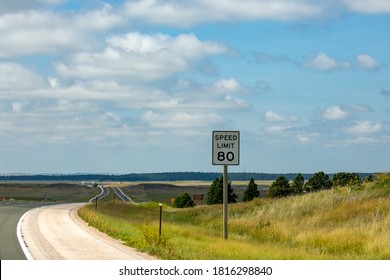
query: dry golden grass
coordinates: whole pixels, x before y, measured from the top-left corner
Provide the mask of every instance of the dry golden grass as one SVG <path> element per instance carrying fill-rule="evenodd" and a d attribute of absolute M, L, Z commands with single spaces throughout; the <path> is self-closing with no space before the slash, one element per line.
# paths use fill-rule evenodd
<path fill-rule="evenodd" d="M 229 205 L 229 240 L 222 239 L 222 205 L 202 206 L 190 209 L 175 209 L 164 205 L 163 224 L 163 232 L 164 242 L 151 242 L 159 239 L 156 235 L 158 228 L 158 207 L 155 203 L 139 206 L 124 204 L 105 204 L 100 207 L 99 213 L 94 212 L 93 207 L 85 208 L 80 213 L 88 222 L 104 231 L 109 231 L 111 235 L 125 240 L 129 245 L 154 254 L 164 259 L 390 259 L 390 184 L 383 188 L 373 188 L 368 183 L 361 191 L 345 188 L 318 192 L 300 196 L 277 199 L 261 198 L 250 202 Z M 94 216 L 91 220 L 87 215 Z"/>

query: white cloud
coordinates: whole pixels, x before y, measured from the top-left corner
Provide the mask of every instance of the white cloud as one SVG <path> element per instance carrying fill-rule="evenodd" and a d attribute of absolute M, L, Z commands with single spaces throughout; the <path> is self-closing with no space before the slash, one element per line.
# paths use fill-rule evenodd
<path fill-rule="evenodd" d="M 9 57 L 15 55 L 37 53 L 41 52 L 52 53 L 56 53 L 58 49 L 71 48 L 75 46 L 74 42 L 79 42 L 83 44 L 84 40 L 77 31 L 66 27 L 70 25 L 65 19 L 61 19 L 55 13 L 32 11 L 22 12 L 0 16 L 0 35 L 2 38 L 2 43 L 0 46 L 0 57 Z"/>
<path fill-rule="evenodd" d="M 119 102 L 121 106 L 124 106 L 130 108 L 142 108 L 144 105 L 157 100 L 164 100 L 170 97 L 162 90 L 157 88 L 140 85 L 126 84 L 120 84 L 113 81 L 101 81 L 97 80 L 85 81 L 80 81 L 70 84 L 62 83 L 56 79 L 55 87 L 50 87 L 42 89 L 38 89 L 29 93 L 23 92 L 18 93 L 18 96 L 23 97 L 31 97 L 51 99 L 85 100 L 96 101 L 106 101 Z"/>
<path fill-rule="evenodd" d="M 110 5 L 106 5 L 94 10 L 87 10 L 77 13 L 58 13 L 42 10 L 30 10 L 7 14 L 0 15 L 0 36 L 2 39 L 0 46 L 0 57 L 8 58 L 14 56 L 30 54 L 57 54 L 69 50 L 87 50 L 98 44 L 94 38 L 97 33 L 108 30 L 122 23 L 122 18 L 112 12 Z"/>
<path fill-rule="evenodd" d="M 185 112 L 165 113 L 156 113 L 152 111 L 146 111 L 142 116 L 142 120 L 152 127 L 161 128 L 179 129 L 184 128 L 207 127 L 208 125 L 218 123 L 224 119 L 216 113 L 189 113 Z"/>
<path fill-rule="evenodd" d="M 107 39 L 107 42 L 110 47 L 114 49 L 123 51 L 127 53 L 146 54 L 151 54 L 168 52 L 177 53 L 177 55 L 187 57 L 192 59 L 199 58 L 208 55 L 219 54 L 227 52 L 227 48 L 218 43 L 210 41 L 202 42 L 193 34 L 180 34 L 175 37 L 171 37 L 170 35 L 160 33 L 153 35 L 142 34 L 138 32 L 133 32 L 120 36 L 113 36 Z"/>
<path fill-rule="evenodd" d="M 341 120 L 346 119 L 349 115 L 350 114 L 346 111 L 340 108 L 340 106 L 333 106 L 335 107 L 330 107 L 326 109 L 322 116 L 324 118 L 330 120 Z"/>
<path fill-rule="evenodd" d="M 319 137 L 319 133 L 308 133 L 306 134 L 300 134 L 296 136 L 298 137 L 296 137 L 298 141 L 305 143 L 311 142 L 315 140 Z"/>
<path fill-rule="evenodd" d="M 346 61 L 344 62 L 339 62 L 333 58 L 329 56 L 323 52 L 318 52 L 314 57 L 309 55 L 306 59 L 306 63 L 303 65 L 307 68 L 324 71 L 329 71 L 339 69 L 347 69 L 351 68 L 351 63 Z"/>
<path fill-rule="evenodd" d="M 220 79 L 210 84 L 202 85 L 183 80 L 179 80 L 177 84 L 172 89 L 168 89 L 165 97 L 147 103 L 147 108 L 181 111 L 185 110 L 188 112 L 196 112 L 223 111 L 230 110 L 230 112 L 248 108 L 248 103 L 235 95 L 247 91 L 246 87 L 244 87 L 237 81 L 233 82 L 229 79 Z"/>
<path fill-rule="evenodd" d="M 50 85 L 52 89 L 53 87 L 53 89 L 58 87 L 59 86 L 58 81 L 58 79 L 56 78 L 50 77 L 49 76 L 48 81 Z"/>
<path fill-rule="evenodd" d="M 382 127 L 380 123 L 378 123 L 372 124 L 371 122 L 367 121 L 356 121 L 353 126 L 347 128 L 347 132 L 354 134 L 371 134 L 376 133 L 382 131 Z"/>
<path fill-rule="evenodd" d="M 44 87 L 44 82 L 43 78 L 34 72 L 19 64 L 13 63 L 0 63 L 0 89 L 5 89 L 9 91 L 20 90 L 24 90 L 28 89 L 30 90 L 39 88 Z"/>
<path fill-rule="evenodd" d="M 323 11 L 318 3 L 312 3 L 309 1 L 301 0 L 297 1 L 279 0 L 270 1 L 266 0 L 259 1 L 251 0 L 210 1 L 205 0 L 183 1 L 141 0 L 140 0 L 138 1 L 128 1 L 125 6 L 126 14 L 133 18 L 139 19 L 154 24 L 163 24 L 179 26 L 190 26 L 204 22 L 216 21 L 220 21 L 224 22 L 234 20 L 244 21 L 255 20 L 297 20 L 309 18 L 314 18 L 320 15 Z"/>
<path fill-rule="evenodd" d="M 271 111 L 267 111 L 266 113 L 265 111 L 265 118 L 267 122 L 293 122 L 298 121 L 298 117 L 293 115 L 281 115 L 277 113 Z"/>
<path fill-rule="evenodd" d="M 13 102 L 12 105 L 12 111 L 16 113 L 21 113 L 23 108 L 23 105 L 21 103 L 17 102 Z"/>
<path fill-rule="evenodd" d="M 356 56 L 356 59 L 360 68 L 369 69 L 367 70 L 372 70 L 380 68 L 380 65 L 371 55 L 367 54 L 360 54 Z"/>
<path fill-rule="evenodd" d="M 248 89 L 247 89 L 240 84 L 236 79 L 232 78 L 228 79 L 221 79 L 214 82 L 213 87 L 213 91 L 214 89 L 217 93 L 226 94 L 244 93 L 248 91 Z"/>
<path fill-rule="evenodd" d="M 293 128 L 293 126 L 287 125 L 289 126 L 281 125 L 275 125 L 265 128 L 265 131 L 269 133 L 280 133 L 284 132 L 289 129 Z"/>
<path fill-rule="evenodd" d="M 386 0 L 343 0 L 343 1 L 347 7 L 353 11 L 363 13 L 390 13 L 390 1 Z"/>
<path fill-rule="evenodd" d="M 47 5 L 51 6 L 52 5 L 58 5 L 68 0 L 1 0 L 0 11 L 0 13 L 12 12 L 29 9 L 33 9 L 42 8 L 46 6 Z"/>
<path fill-rule="evenodd" d="M 228 108 L 233 109 L 238 109 L 238 110 L 246 108 L 249 106 L 248 103 L 244 100 L 233 96 L 227 95 L 224 99 L 225 102 L 222 103 L 222 105 Z"/>
<path fill-rule="evenodd" d="M 135 53 L 142 54 L 155 53 L 160 51 L 166 48 L 167 41 L 170 39 L 170 35 L 161 34 L 157 34 L 153 36 L 138 33 L 134 32 L 135 33 L 129 33 L 123 36 L 113 36 L 107 39 L 107 43 L 113 48 L 122 50 L 129 53 Z"/>
<path fill-rule="evenodd" d="M 110 29 L 121 25 L 125 22 L 124 18 L 114 11 L 111 5 L 105 2 L 104 4 L 97 8 L 83 11 L 77 14 L 72 19 L 71 17 L 70 22 L 74 28 L 80 30 L 89 32 L 98 31 L 110 30 Z"/>
<path fill-rule="evenodd" d="M 120 116 L 115 113 L 111 112 L 106 112 L 102 115 L 104 120 L 107 121 L 119 123 L 121 120 Z"/>
<path fill-rule="evenodd" d="M 101 52 L 87 52 L 79 53 L 73 56 L 68 63 L 59 63 L 55 66 L 59 74 L 65 77 L 74 77 L 88 79 L 106 78 L 117 79 L 135 79 L 141 81 L 165 78 L 173 74 L 192 70 L 192 64 L 195 60 L 207 58 L 209 56 L 223 54 L 227 52 L 227 48 L 217 43 L 209 41 L 201 42 L 194 34 L 181 34 L 175 37 L 163 34 L 147 35 L 135 32 L 126 34 L 122 36 L 113 36 L 107 39 L 108 46 Z"/>

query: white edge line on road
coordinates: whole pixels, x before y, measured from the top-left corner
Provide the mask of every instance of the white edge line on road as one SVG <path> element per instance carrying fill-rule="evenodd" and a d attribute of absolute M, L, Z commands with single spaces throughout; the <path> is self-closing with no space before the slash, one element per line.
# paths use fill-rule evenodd
<path fill-rule="evenodd" d="M 18 241 L 27 260 L 34 260 L 34 259 L 29 251 L 27 246 L 23 238 L 22 228 L 21 227 L 23 222 L 26 215 L 33 211 L 41 207 L 37 207 L 37 208 L 32 209 L 23 214 L 21 218 L 19 220 L 17 226 L 16 232 Z"/>

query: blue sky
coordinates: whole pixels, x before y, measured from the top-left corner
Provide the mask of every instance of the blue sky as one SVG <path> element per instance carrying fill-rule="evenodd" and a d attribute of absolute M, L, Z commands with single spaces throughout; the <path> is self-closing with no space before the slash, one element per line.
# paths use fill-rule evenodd
<path fill-rule="evenodd" d="M 239 130 L 241 134 L 241 165 L 229 169 L 234 172 L 326 172 L 353 171 L 366 172 L 389 171 L 390 111 L 390 0 L 299 0 L 161 1 L 157 0 L 79 1 L 55 0 L 3 0 L 0 7 L 0 173 L 50 173 L 97 172 L 116 173 L 178 171 L 219 171 L 221 167 L 211 165 L 211 134 L 213 130 Z"/>

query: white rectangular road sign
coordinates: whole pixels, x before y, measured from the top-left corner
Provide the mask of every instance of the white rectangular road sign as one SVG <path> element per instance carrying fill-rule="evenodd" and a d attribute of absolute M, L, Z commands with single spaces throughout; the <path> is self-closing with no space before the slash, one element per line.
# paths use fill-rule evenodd
<path fill-rule="evenodd" d="M 212 131 L 212 165 L 239 165 L 240 135 L 240 131 Z"/>

